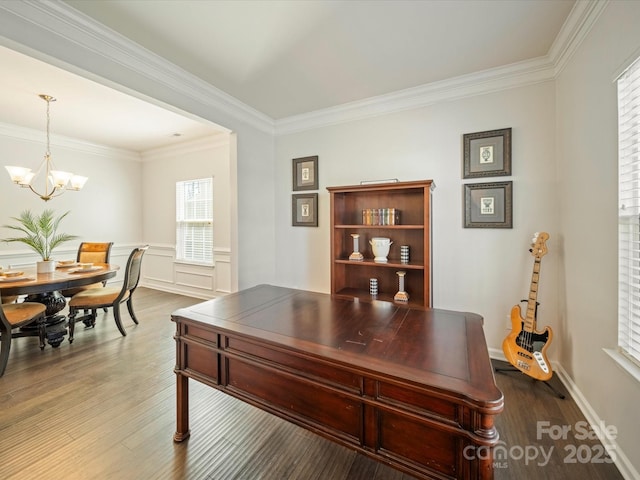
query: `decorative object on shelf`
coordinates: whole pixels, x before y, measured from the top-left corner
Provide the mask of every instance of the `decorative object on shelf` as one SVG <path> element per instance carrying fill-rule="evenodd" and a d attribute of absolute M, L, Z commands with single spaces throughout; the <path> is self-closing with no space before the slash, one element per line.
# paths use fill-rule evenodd
<path fill-rule="evenodd" d="M 496 130 L 467 134 L 463 134 L 463 178 L 469 178 L 511 175 L 511 127 L 506 129 Z"/>
<path fill-rule="evenodd" d="M 293 191 L 312 190 L 318 190 L 318 156 L 310 156 L 301 158 L 293 159 Z"/>
<path fill-rule="evenodd" d="M 38 96 L 47 102 L 46 119 L 46 150 L 44 158 L 36 172 L 34 172 L 29 168 L 17 166 L 7 166 L 5 167 L 9 173 L 12 182 L 22 187 L 29 189 L 43 200 L 47 201 L 54 197 L 59 196 L 67 190 L 77 191 L 82 189 L 88 178 L 67 172 L 56 170 L 51 158 L 50 149 L 50 103 L 57 100 L 49 95 L 42 94 Z M 44 168 L 44 190 L 42 193 L 36 190 L 32 184 L 32 180 L 41 173 Z"/>
<path fill-rule="evenodd" d="M 406 271 L 397 271 L 396 273 L 398 276 L 399 289 L 397 293 L 396 293 L 394 297 L 394 301 L 399 302 L 405 303 L 409 301 L 409 296 L 405 289 L 405 281 Z"/>
<path fill-rule="evenodd" d="M 512 181 L 507 182 L 468 184 L 464 184 L 464 228 L 512 228 Z"/>
<path fill-rule="evenodd" d="M 373 237 L 369 242 L 372 248 L 374 256 L 374 262 L 379 263 L 387 263 L 387 257 L 389 253 L 390 247 L 393 242 L 389 238 L 383 237 Z"/>
<path fill-rule="evenodd" d="M 362 253 L 360 252 L 359 251 L 359 239 L 360 235 L 358 234 L 350 234 L 353 239 L 353 252 L 349 255 L 349 260 L 356 261 L 363 261 L 364 257 Z"/>
<path fill-rule="evenodd" d="M 362 225 L 393 225 L 400 224 L 400 210 L 393 208 L 379 208 L 375 209 L 362 209 Z"/>
<path fill-rule="evenodd" d="M 55 271 L 56 263 L 51 257 L 53 249 L 65 242 L 79 238 L 75 235 L 73 235 L 57 232 L 60 223 L 70 212 L 68 211 L 56 218 L 53 210 L 47 209 L 40 215 L 34 215 L 28 210 L 23 211 L 19 217 L 12 217 L 12 219 L 17 221 L 20 225 L 3 225 L 6 228 L 23 232 L 24 236 L 3 239 L 2 241 L 7 243 L 16 242 L 20 242 L 25 244 L 41 256 L 42 261 L 37 262 L 37 273 L 49 273 Z"/>
<path fill-rule="evenodd" d="M 369 288 L 371 297 L 372 296 L 377 296 L 378 292 L 378 282 L 377 278 L 370 278 L 369 283 Z"/>
<path fill-rule="evenodd" d="M 407 245 L 402 245 L 400 248 L 400 257 L 401 263 L 409 263 L 409 246 Z"/>
<path fill-rule="evenodd" d="M 292 194 L 292 226 L 307 226 L 318 227 L 318 196 L 317 192 L 312 194 Z"/>

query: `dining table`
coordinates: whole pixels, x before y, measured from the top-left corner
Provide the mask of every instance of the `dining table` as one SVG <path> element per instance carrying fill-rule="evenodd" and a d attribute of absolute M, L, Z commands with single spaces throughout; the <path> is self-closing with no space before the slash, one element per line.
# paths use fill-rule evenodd
<path fill-rule="evenodd" d="M 0 292 L 3 298 L 9 296 L 25 296 L 24 301 L 43 303 L 46 307 L 45 318 L 47 343 L 55 348 L 61 344 L 66 334 L 66 316 L 59 313 L 66 307 L 67 300 L 61 292 L 70 289 L 100 283 L 116 276 L 119 266 L 114 264 L 98 263 L 88 266 L 72 263 L 60 263 L 52 273 L 38 273 L 36 267 L 22 268 L 12 276 L 2 275 L 0 270 Z M 37 336 L 36 326 L 27 325 L 21 329 L 27 336 L 31 330 Z"/>

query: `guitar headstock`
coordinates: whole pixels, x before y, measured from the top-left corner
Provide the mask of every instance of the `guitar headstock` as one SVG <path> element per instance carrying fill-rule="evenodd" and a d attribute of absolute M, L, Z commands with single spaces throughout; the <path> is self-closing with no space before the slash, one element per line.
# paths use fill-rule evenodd
<path fill-rule="evenodd" d="M 539 259 L 547 253 L 546 241 L 548 240 L 549 234 L 545 232 L 536 232 L 532 240 L 532 247 L 529 251 L 531 252 L 533 256 Z"/>

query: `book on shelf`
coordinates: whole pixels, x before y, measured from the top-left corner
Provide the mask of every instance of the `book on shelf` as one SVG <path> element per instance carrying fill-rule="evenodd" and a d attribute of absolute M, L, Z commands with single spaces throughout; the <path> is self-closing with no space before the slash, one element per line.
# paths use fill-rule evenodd
<path fill-rule="evenodd" d="M 372 226 L 373 225 L 400 225 L 400 210 L 395 208 L 377 208 L 373 209 L 362 209 L 362 225 Z"/>

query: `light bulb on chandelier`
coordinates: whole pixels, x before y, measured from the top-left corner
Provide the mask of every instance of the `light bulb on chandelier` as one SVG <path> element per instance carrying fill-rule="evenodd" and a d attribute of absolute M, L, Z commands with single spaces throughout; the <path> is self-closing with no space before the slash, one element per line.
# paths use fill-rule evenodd
<path fill-rule="evenodd" d="M 50 148 L 50 103 L 57 100 L 49 95 L 42 94 L 38 96 L 47 102 L 46 133 L 46 150 L 44 158 L 37 171 L 34 172 L 29 168 L 17 166 L 7 166 L 5 167 L 9 173 L 12 182 L 24 188 L 28 188 L 43 200 L 47 201 L 62 194 L 67 190 L 77 191 L 82 189 L 88 178 L 67 172 L 56 170 L 51 159 Z M 44 192 L 42 193 L 37 191 L 32 184 L 32 180 L 40 174 L 43 169 L 45 174 L 44 179 Z"/>

